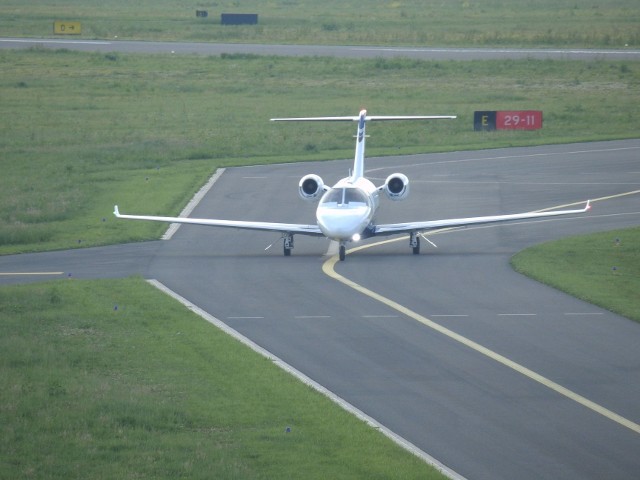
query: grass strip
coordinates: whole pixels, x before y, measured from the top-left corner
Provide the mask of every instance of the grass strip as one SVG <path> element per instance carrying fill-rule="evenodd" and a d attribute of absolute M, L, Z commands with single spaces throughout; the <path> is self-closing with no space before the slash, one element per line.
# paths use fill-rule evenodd
<path fill-rule="evenodd" d="M 597 47 L 620 48 L 640 45 L 640 34 L 637 27 L 640 17 L 636 0 L 540 0 L 533 2 L 526 0 L 453 1 L 433 2 L 410 0 L 383 2 L 366 2 L 334 0 L 286 0 L 267 2 L 263 0 L 220 0 L 215 2 L 162 0 L 139 0 L 132 2 L 125 0 L 59 0 L 55 2 L 40 0 L 3 0 L 0 10 L 0 30 L 6 36 L 52 36 L 54 20 L 78 21 L 82 23 L 82 38 L 195 41 L 214 42 L 338 44 L 343 45 L 491 46 L 566 47 L 592 48 Z M 258 25 L 220 25 L 220 13 L 258 13 Z M 208 11 L 208 17 L 196 17 L 196 10 Z"/>
<path fill-rule="evenodd" d="M 585 62 L 539 61 L 431 62 L 402 59 L 279 58 L 250 55 L 197 56 L 105 54 L 35 49 L 24 51 L 0 51 L 3 73 L 0 84 L 3 111 L 0 144 L 0 254 L 116 243 L 157 238 L 164 226 L 147 222 L 131 223 L 115 222 L 110 211 L 117 202 L 126 210 L 152 214 L 175 215 L 219 166 L 345 158 L 353 156 L 352 130 L 343 124 L 312 125 L 302 124 L 275 125 L 267 119 L 278 116 L 353 115 L 363 105 L 373 114 L 458 114 L 458 120 L 371 126 L 367 153 L 374 156 L 637 137 L 640 125 L 636 107 L 640 102 L 640 66 L 632 62 Z M 473 132 L 474 110 L 539 109 L 544 111 L 544 129 L 533 132 L 511 131 Z M 296 197 L 297 179 L 289 179 L 290 192 Z"/>
<path fill-rule="evenodd" d="M 154 478 L 443 478 L 440 474 L 322 396 L 201 319 L 139 278 L 111 281 L 58 281 L 36 285 L 3 287 L 0 292 L 0 478 L 99 478 L 103 479 Z"/>
<path fill-rule="evenodd" d="M 560 240 L 533 246 L 515 255 L 511 261 L 516 271 L 589 302 L 636 321 L 640 321 L 640 227 L 565 238 Z"/>

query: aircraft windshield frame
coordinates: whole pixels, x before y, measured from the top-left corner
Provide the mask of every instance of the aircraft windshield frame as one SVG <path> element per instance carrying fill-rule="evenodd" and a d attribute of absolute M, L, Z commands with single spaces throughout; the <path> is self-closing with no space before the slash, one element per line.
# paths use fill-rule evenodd
<path fill-rule="evenodd" d="M 326 192 L 321 199 L 320 203 L 324 205 L 333 204 L 338 207 L 350 207 L 369 206 L 370 202 L 368 197 L 365 192 L 358 188 L 354 187 L 340 187 L 338 188 L 334 188 Z"/>

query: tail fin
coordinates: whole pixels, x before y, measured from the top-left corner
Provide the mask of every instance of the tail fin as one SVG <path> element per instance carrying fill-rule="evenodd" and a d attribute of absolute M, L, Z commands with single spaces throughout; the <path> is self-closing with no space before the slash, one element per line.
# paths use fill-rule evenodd
<path fill-rule="evenodd" d="M 364 176 L 364 162 L 365 140 L 366 136 L 365 135 L 366 109 L 360 111 L 357 131 L 354 163 L 353 170 L 351 177 L 351 182 L 354 182 Z"/>
<path fill-rule="evenodd" d="M 356 180 L 364 175 L 364 169 L 365 131 L 365 122 L 370 121 L 416 120 L 453 119 L 457 116 L 367 116 L 367 112 L 364 108 L 357 116 L 316 117 L 271 118 L 270 121 L 358 121 L 358 127 L 356 137 L 356 146 L 353 171 L 351 177 L 352 182 Z"/>

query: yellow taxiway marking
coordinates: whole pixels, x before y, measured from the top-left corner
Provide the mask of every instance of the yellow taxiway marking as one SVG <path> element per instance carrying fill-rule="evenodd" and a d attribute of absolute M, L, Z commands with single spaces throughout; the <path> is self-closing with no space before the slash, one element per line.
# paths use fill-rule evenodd
<path fill-rule="evenodd" d="M 336 273 L 334 267 L 338 260 L 336 257 L 332 257 L 323 264 L 323 271 L 330 277 L 371 298 L 380 302 L 406 316 L 413 319 L 438 332 L 533 380 L 613 421 L 640 434 L 640 425 L 629 420 L 537 373 L 441 325 L 403 306 Z"/>
<path fill-rule="evenodd" d="M 453 331 L 407 308 L 402 305 L 371 290 L 337 273 L 334 268 L 338 260 L 338 256 L 332 256 L 323 263 L 323 272 L 330 277 L 357 291 L 442 334 L 503 365 L 574 401 L 595 412 L 633 431 L 640 434 L 640 425 L 584 397 L 520 364 Z M 640 190 L 594 199 L 592 203 L 634 194 L 639 194 Z M 349 253 L 391 242 L 388 240 L 381 242 L 365 245 L 349 250 Z M 429 234 L 440 233 L 443 231 L 434 231 Z M 583 202 L 579 202 L 569 205 L 576 205 Z M 563 208 L 567 206 L 553 208 Z"/>
<path fill-rule="evenodd" d="M 591 203 L 594 203 L 617 198 L 639 194 L 640 194 L 640 190 L 633 190 L 635 191 L 626 192 L 609 196 L 602 197 L 590 200 Z M 557 209 L 566 208 L 570 206 L 577 206 L 582 204 L 585 202 L 577 202 L 564 205 L 556 206 L 540 210 L 537 212 L 543 212 Z"/>

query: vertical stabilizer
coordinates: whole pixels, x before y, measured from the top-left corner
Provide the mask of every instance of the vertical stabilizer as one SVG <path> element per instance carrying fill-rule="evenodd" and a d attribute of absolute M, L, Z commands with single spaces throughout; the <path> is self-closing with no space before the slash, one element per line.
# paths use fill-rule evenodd
<path fill-rule="evenodd" d="M 356 144 L 353 170 L 350 174 L 349 180 L 352 184 L 364 176 L 364 161 L 365 141 L 366 137 L 365 132 L 365 125 L 367 121 L 423 120 L 450 119 L 456 118 L 456 116 L 447 115 L 447 116 L 438 115 L 422 116 L 367 116 L 367 111 L 363 108 L 357 116 L 314 117 L 273 118 L 270 121 L 354 121 L 358 122 L 358 126 L 356 136 Z"/>
<path fill-rule="evenodd" d="M 360 112 L 358 120 L 358 124 L 356 138 L 356 143 L 354 163 L 353 170 L 350 181 L 353 183 L 364 176 L 364 161 L 365 141 L 366 137 L 365 133 L 366 115 L 366 110 L 362 109 Z"/>

